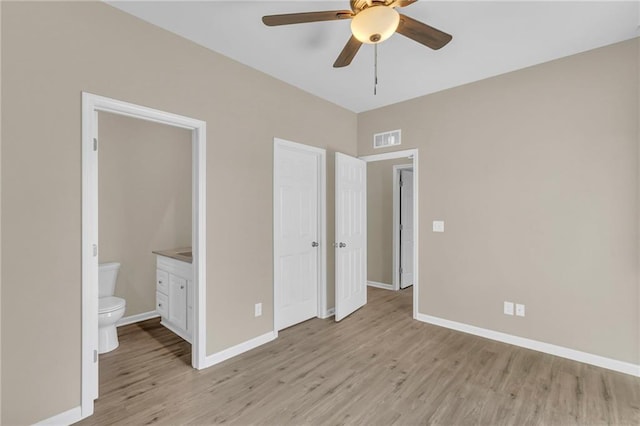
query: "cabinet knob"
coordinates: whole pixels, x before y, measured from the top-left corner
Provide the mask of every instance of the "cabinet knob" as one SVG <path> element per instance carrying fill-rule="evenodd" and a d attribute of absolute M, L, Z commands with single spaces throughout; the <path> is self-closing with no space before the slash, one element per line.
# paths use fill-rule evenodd
<path fill-rule="evenodd" d="M 161 280 L 158 281 L 159 284 L 163 284 L 163 281 Z"/>
<path fill-rule="evenodd" d="M 182 285 L 181 284 L 180 289 L 184 289 L 184 285 Z"/>
<path fill-rule="evenodd" d="M 162 307 L 162 303 L 160 303 L 159 302 L 158 307 Z"/>

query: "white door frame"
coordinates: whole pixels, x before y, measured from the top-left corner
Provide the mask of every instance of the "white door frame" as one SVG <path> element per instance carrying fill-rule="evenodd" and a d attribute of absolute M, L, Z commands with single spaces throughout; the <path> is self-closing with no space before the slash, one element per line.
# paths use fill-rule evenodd
<path fill-rule="evenodd" d="M 192 239 L 195 298 L 194 303 L 195 315 L 192 349 L 192 367 L 199 369 L 205 367 L 206 347 L 206 122 L 105 97 L 83 92 L 82 97 L 82 297 L 81 400 L 81 417 L 85 418 L 93 414 L 94 400 L 98 395 L 98 364 L 97 359 L 98 337 L 98 154 L 94 149 L 98 136 L 98 112 L 106 112 L 181 128 L 192 130 Z"/>
<path fill-rule="evenodd" d="M 413 170 L 413 164 L 405 164 L 401 165 L 393 165 L 393 236 L 392 240 L 393 260 L 393 265 L 392 284 L 393 290 L 399 290 L 401 281 L 400 272 L 400 224 L 401 220 L 400 213 L 400 179 L 402 170 Z"/>
<path fill-rule="evenodd" d="M 414 214 L 414 228 L 413 232 L 414 236 L 414 274 L 413 297 L 413 318 L 417 320 L 418 306 L 419 284 L 419 242 L 418 238 L 419 232 L 419 218 L 418 211 L 419 201 L 418 180 L 419 174 L 418 149 L 406 149 L 408 150 L 395 151 L 379 154 L 358 157 L 366 162 L 370 162 L 387 160 L 401 158 L 409 158 L 413 160 L 413 177 L 414 199 L 413 216 Z M 399 280 L 396 282 L 399 284 Z"/>
<path fill-rule="evenodd" d="M 273 161 L 274 161 L 273 184 L 273 225 L 274 229 L 273 248 L 273 329 L 276 338 L 278 335 L 277 318 L 279 314 L 277 308 L 278 304 L 279 282 L 276 275 L 277 267 L 276 263 L 280 252 L 279 241 L 275 238 L 277 226 L 277 221 L 275 209 L 279 202 L 278 193 L 275 189 L 278 183 L 276 170 L 277 164 L 276 162 L 278 149 L 287 147 L 286 148 L 298 150 L 314 154 L 318 156 L 318 217 L 318 237 L 319 241 L 318 262 L 318 297 L 317 316 L 320 318 L 327 318 L 330 316 L 327 308 L 327 299 L 326 295 L 327 291 L 326 262 L 327 249 L 326 226 L 326 151 L 323 149 L 285 140 L 278 138 L 274 138 Z"/>

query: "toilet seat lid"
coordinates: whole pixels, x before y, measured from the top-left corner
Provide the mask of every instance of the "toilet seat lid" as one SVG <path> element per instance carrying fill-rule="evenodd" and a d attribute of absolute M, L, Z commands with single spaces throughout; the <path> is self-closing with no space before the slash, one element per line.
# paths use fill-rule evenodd
<path fill-rule="evenodd" d="M 119 309 L 125 307 L 126 303 L 125 299 L 120 298 L 112 296 L 105 297 L 99 298 L 99 313 L 105 313 L 114 311 Z"/>

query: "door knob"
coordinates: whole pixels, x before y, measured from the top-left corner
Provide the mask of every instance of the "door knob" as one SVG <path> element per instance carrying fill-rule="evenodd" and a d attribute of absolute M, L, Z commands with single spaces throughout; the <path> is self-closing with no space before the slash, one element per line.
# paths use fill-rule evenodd
<path fill-rule="evenodd" d="M 318 247 L 319 245 L 319 243 L 315 241 L 314 240 L 311 244 L 312 247 Z"/>
<path fill-rule="evenodd" d="M 339 244 L 339 248 L 344 248 L 346 247 L 346 243 L 340 242 Z"/>

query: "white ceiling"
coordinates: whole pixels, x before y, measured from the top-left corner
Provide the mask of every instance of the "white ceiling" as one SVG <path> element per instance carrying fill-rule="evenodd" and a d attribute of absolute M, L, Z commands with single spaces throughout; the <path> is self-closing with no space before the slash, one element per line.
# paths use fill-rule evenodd
<path fill-rule="evenodd" d="M 377 96 L 373 95 L 373 46 L 364 45 L 350 66 L 335 70 L 332 65 L 350 36 L 349 20 L 268 27 L 261 22 L 262 15 L 340 9 L 349 9 L 349 0 L 333 1 L 149 1 L 142 1 L 108 1 L 113 6 L 247 65 L 355 112 L 365 111 L 526 67 L 639 36 L 640 10 L 638 1 L 569 2 L 547 1 L 516 2 L 510 1 L 420 1 L 399 11 L 453 35 L 453 41 L 439 51 L 433 51 L 397 33 L 378 47 L 379 86 Z"/>

